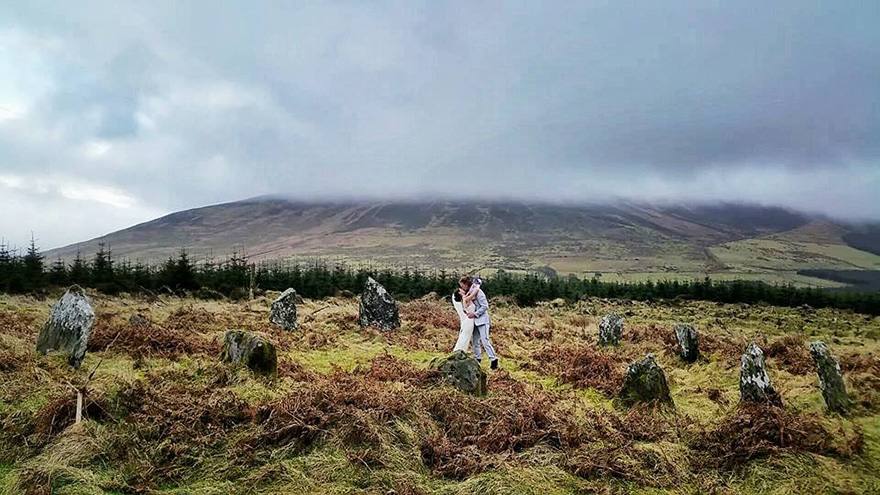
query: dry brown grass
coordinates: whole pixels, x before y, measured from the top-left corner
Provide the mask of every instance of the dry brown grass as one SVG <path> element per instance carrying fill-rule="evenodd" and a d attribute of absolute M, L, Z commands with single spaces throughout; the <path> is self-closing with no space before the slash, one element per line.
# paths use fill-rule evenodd
<path fill-rule="evenodd" d="M 850 395 L 863 410 L 870 413 L 880 410 L 880 375 L 866 374 L 860 374 L 858 375 L 849 377 L 848 381 L 852 385 L 849 390 Z"/>
<path fill-rule="evenodd" d="M 423 463 L 434 472 L 445 477 L 459 479 L 484 471 L 512 458 L 513 454 L 541 444 L 556 448 L 566 448 L 580 443 L 583 435 L 573 417 L 555 406 L 556 402 L 552 396 L 527 386 L 509 386 L 503 394 L 489 398 L 480 398 L 465 396 L 448 389 L 437 389 L 423 395 L 420 406 L 427 412 L 434 424 L 431 430 L 440 432 L 425 436 L 420 448 Z"/>
<path fill-rule="evenodd" d="M 374 380 L 382 382 L 402 382 L 414 385 L 425 385 L 435 383 L 439 380 L 439 374 L 434 370 L 420 368 L 407 361 L 389 354 L 384 354 L 374 358 L 363 372 L 365 377 L 369 380 Z"/>
<path fill-rule="evenodd" d="M 794 413 L 776 406 L 748 405 L 738 407 L 735 411 L 714 428 L 698 431 L 691 443 L 692 447 L 700 451 L 704 454 L 700 462 L 707 466 L 718 467 L 728 469 L 740 466 L 753 459 L 763 457 L 784 451 L 797 452 L 807 452 L 826 455 L 850 456 L 861 451 L 863 439 L 860 432 L 853 437 L 835 441 L 835 435 L 840 436 L 842 432 L 832 433 L 826 429 L 818 418 L 812 415 Z"/>
<path fill-rule="evenodd" d="M 795 375 L 802 375 L 814 372 L 816 371 L 815 365 L 809 353 L 805 340 L 797 335 L 788 335 L 775 340 L 763 349 L 766 357 L 773 359 L 779 367 Z"/>
<path fill-rule="evenodd" d="M 0 372 L 7 373 L 17 372 L 27 366 L 31 363 L 31 357 L 24 353 L 15 350 L 0 348 Z"/>
<path fill-rule="evenodd" d="M 76 394 L 72 392 L 58 396 L 52 399 L 37 412 L 33 420 L 33 432 L 36 436 L 31 438 L 42 444 L 49 441 L 53 437 L 75 422 L 76 406 Z M 83 398 L 83 418 L 98 421 L 108 420 L 111 416 L 108 411 L 109 406 L 105 399 L 97 394 L 86 394 Z"/>
<path fill-rule="evenodd" d="M 259 410 L 257 419 L 263 429 L 255 441 L 272 445 L 292 444 L 300 448 L 306 448 L 319 438 L 331 434 L 331 429 L 349 443 L 366 443 L 381 441 L 381 436 L 376 427 L 406 413 L 409 407 L 405 396 L 383 382 L 352 374 L 337 371 L 327 375 L 322 375 L 312 382 L 304 384 L 280 400 L 264 405 Z"/>
<path fill-rule="evenodd" d="M 705 357 L 710 356 L 723 362 L 726 366 L 731 367 L 738 365 L 742 354 L 745 349 L 745 341 L 738 340 L 724 335 L 720 335 L 703 332 L 699 337 L 700 341 L 699 345 L 701 355 Z"/>
<path fill-rule="evenodd" d="M 459 321 L 457 315 L 453 312 L 450 304 L 444 301 L 429 299 L 420 299 L 400 304 L 400 315 L 402 320 L 412 327 L 415 332 L 423 331 L 429 328 L 435 328 L 457 330 L 459 326 Z"/>
<path fill-rule="evenodd" d="M 126 452 L 126 456 L 135 455 L 148 457 L 149 472 L 139 474 L 131 483 L 147 488 L 156 482 L 180 479 L 186 472 L 204 461 L 205 451 L 228 442 L 231 432 L 242 425 L 250 424 L 254 416 L 254 409 L 230 392 L 220 388 L 228 379 L 227 371 L 221 367 L 206 369 L 210 381 L 194 382 L 192 376 L 176 371 L 152 373 L 118 392 L 111 404 L 119 418 L 134 427 L 134 438 L 121 438 L 123 442 L 134 442 L 145 447 L 146 452 Z M 124 445 L 117 445 L 118 450 L 125 451 Z"/>
<path fill-rule="evenodd" d="M 197 319 L 187 312 L 185 316 L 177 312 L 165 324 L 159 325 L 147 320 L 143 323 L 121 322 L 112 314 L 102 314 L 98 316 L 88 343 L 88 351 L 99 352 L 108 349 L 115 352 L 123 352 L 136 359 L 151 357 L 177 358 L 183 355 L 218 355 L 220 351 L 219 341 L 198 330 L 206 328 L 201 323 L 195 324 L 190 321 Z"/>
<path fill-rule="evenodd" d="M 849 352 L 840 356 L 839 361 L 842 371 L 849 373 L 864 373 L 880 375 L 880 357 L 871 353 L 865 353 Z"/>
<path fill-rule="evenodd" d="M 162 324 L 170 330 L 189 334 L 196 333 L 208 333 L 216 330 L 220 327 L 226 326 L 220 324 L 220 319 L 213 313 L 208 311 L 204 308 L 188 305 L 175 309 Z"/>
<path fill-rule="evenodd" d="M 20 311 L 0 310 L 0 333 L 26 340 L 30 340 L 35 338 L 39 329 L 39 322 L 37 322 L 37 316 L 27 312 Z"/>
<path fill-rule="evenodd" d="M 628 360 L 612 350 L 601 350 L 591 345 L 580 345 L 578 346 L 546 347 L 533 354 L 532 358 L 536 361 L 538 365 L 527 365 L 527 367 L 543 373 L 556 375 L 561 383 L 568 383 L 580 388 L 593 388 L 600 391 L 609 396 L 618 392 L 622 384 Z"/>

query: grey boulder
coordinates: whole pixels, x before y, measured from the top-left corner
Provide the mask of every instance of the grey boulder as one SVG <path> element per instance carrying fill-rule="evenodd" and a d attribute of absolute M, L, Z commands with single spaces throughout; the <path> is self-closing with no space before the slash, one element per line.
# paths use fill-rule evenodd
<path fill-rule="evenodd" d="M 782 406 L 782 401 L 780 396 L 773 387 L 767 370 L 763 351 L 755 343 L 751 343 L 741 357 L 741 370 L 739 386 L 740 390 L 741 402 L 748 403 L 768 403 L 773 405 Z"/>
<path fill-rule="evenodd" d="M 602 346 L 609 346 L 618 345 L 621 337 L 624 323 L 624 319 L 620 316 L 616 314 L 610 314 L 602 317 L 598 326 L 598 344 Z"/>
<path fill-rule="evenodd" d="M 79 368 L 85 356 L 87 345 L 95 318 L 95 313 L 87 296 L 81 287 L 74 285 L 68 289 L 58 302 L 52 308 L 49 319 L 42 328 L 37 340 L 37 351 L 44 354 L 54 350 L 68 354 L 68 363 L 75 368 Z"/>
<path fill-rule="evenodd" d="M 851 405 L 850 399 L 847 393 L 845 384 L 839 364 L 838 360 L 832 355 L 824 342 L 820 341 L 814 341 L 809 345 L 811 355 L 816 365 L 820 388 L 828 410 L 833 412 L 844 413 L 848 412 Z"/>
<path fill-rule="evenodd" d="M 431 361 L 428 368 L 438 371 L 444 381 L 451 384 L 463 392 L 474 395 L 482 396 L 487 393 L 487 376 L 480 366 L 478 361 L 463 351 L 456 351 L 445 358 L 436 358 Z"/>
<path fill-rule="evenodd" d="M 697 331 L 692 325 L 686 324 L 677 324 L 674 328 L 675 337 L 679 346 L 679 355 L 685 362 L 692 363 L 696 361 L 699 357 L 699 341 Z"/>
<path fill-rule="evenodd" d="M 298 327 L 297 320 L 297 310 L 296 305 L 298 296 L 293 288 L 287 288 L 279 297 L 275 299 L 271 305 L 270 316 L 270 322 L 281 327 L 286 330 L 294 330 Z"/>
<path fill-rule="evenodd" d="M 277 355 L 275 346 L 264 337 L 255 333 L 242 330 L 228 330 L 224 337 L 224 344 L 221 356 L 221 361 L 246 366 L 256 373 L 265 374 L 274 374 L 277 370 Z"/>
<path fill-rule="evenodd" d="M 371 277 L 369 277 L 360 298 L 359 313 L 359 323 L 361 327 L 374 326 L 384 330 L 390 330 L 398 328 L 401 326 L 398 308 L 396 302 L 386 290 L 384 287 Z"/>
<path fill-rule="evenodd" d="M 641 360 L 631 363 L 627 369 L 623 385 L 616 400 L 618 404 L 629 407 L 639 403 L 665 405 L 672 406 L 673 404 L 665 374 L 662 369 L 656 362 L 654 355 L 649 353 Z"/>

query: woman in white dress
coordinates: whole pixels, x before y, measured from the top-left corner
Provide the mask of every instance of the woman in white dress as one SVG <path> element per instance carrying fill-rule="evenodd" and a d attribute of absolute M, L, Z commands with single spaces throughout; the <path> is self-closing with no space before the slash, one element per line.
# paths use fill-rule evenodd
<path fill-rule="evenodd" d="M 467 314 L 475 310 L 475 305 L 471 302 L 467 308 L 463 307 L 462 294 L 460 290 L 456 290 L 453 294 L 452 299 L 453 305 L 460 318 L 460 330 L 458 338 L 452 352 L 462 350 L 460 351 L 468 352 L 471 346 L 471 339 L 474 327 L 474 320 L 468 317 Z"/>

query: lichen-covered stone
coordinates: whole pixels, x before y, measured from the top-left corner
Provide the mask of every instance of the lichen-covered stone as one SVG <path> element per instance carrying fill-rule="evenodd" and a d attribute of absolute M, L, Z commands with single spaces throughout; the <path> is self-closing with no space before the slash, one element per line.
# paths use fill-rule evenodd
<path fill-rule="evenodd" d="M 656 361 L 654 355 L 649 353 L 642 359 L 632 363 L 628 366 L 623 385 L 617 399 L 618 404 L 629 407 L 639 403 L 651 403 L 671 406 L 673 404 L 665 374 Z"/>
<path fill-rule="evenodd" d="M 782 399 L 773 387 L 767 371 L 763 351 L 755 343 L 751 343 L 741 358 L 740 390 L 741 402 L 760 403 L 768 403 L 782 406 Z"/>
<path fill-rule="evenodd" d="M 692 363 L 698 359 L 699 355 L 699 341 L 697 331 L 692 325 L 686 324 L 677 324 L 674 328 L 675 336 L 679 346 L 679 355 L 685 362 Z"/>
<path fill-rule="evenodd" d="M 37 340 L 37 351 L 44 354 L 51 351 L 59 351 L 67 354 L 69 364 L 75 368 L 79 368 L 85 356 L 88 341 L 95 318 L 95 314 L 88 298 L 81 287 L 74 285 L 68 289 L 58 302 L 52 308 L 49 319 L 42 328 Z"/>
<path fill-rule="evenodd" d="M 616 314 L 610 314 L 602 317 L 598 326 L 598 344 L 602 346 L 609 346 L 618 345 L 621 337 L 624 323 L 624 319 L 620 316 Z"/>
<path fill-rule="evenodd" d="M 816 365 L 820 388 L 828 410 L 840 413 L 846 413 L 852 404 L 847 393 L 845 384 L 839 364 L 838 360 L 832 355 L 824 342 L 820 341 L 814 341 L 809 346 L 811 355 Z"/>
<path fill-rule="evenodd" d="M 481 396 L 487 394 L 487 378 L 486 373 L 482 370 L 478 361 L 463 351 L 456 351 L 445 358 L 436 358 L 431 361 L 429 367 L 439 372 L 443 379 L 465 393 Z"/>
<path fill-rule="evenodd" d="M 263 374 L 274 374 L 277 370 L 277 356 L 275 346 L 264 337 L 251 332 L 240 330 L 229 330 L 225 333 L 223 350 L 221 356 L 222 361 L 246 366 L 255 372 Z"/>
<path fill-rule="evenodd" d="M 270 322 L 275 324 L 286 330 L 295 330 L 297 327 L 297 306 L 296 308 L 297 296 L 296 291 L 292 288 L 287 288 L 271 305 L 270 318 Z"/>
<path fill-rule="evenodd" d="M 392 330 L 400 327 L 400 319 L 397 305 L 395 301 L 382 285 L 371 277 L 367 281 L 360 298 L 359 313 L 359 323 L 361 327 L 374 326 L 384 330 Z"/>

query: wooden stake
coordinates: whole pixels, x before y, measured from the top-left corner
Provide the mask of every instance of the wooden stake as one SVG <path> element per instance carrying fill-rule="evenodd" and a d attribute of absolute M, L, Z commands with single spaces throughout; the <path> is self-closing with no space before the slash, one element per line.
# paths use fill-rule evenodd
<path fill-rule="evenodd" d="M 78 389 L 77 390 L 76 414 L 75 421 L 76 425 L 82 421 L 83 397 L 82 390 Z"/>
<path fill-rule="evenodd" d="M 255 264 L 252 264 L 248 267 L 250 268 L 249 273 L 249 299 L 252 300 L 254 299 L 255 275 L 256 269 Z"/>

